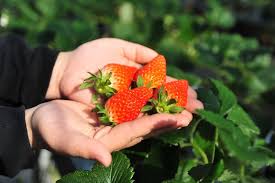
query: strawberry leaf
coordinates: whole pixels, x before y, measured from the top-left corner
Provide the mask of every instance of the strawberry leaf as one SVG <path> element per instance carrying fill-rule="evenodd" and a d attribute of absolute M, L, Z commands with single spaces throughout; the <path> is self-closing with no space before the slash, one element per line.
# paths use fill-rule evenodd
<path fill-rule="evenodd" d="M 221 103 L 220 112 L 222 114 L 226 114 L 237 104 L 237 100 L 236 97 L 232 91 L 228 88 L 220 81 L 213 79 L 211 79 L 212 84 L 213 84 L 216 89 L 218 93 L 218 97 Z"/>
<path fill-rule="evenodd" d="M 259 129 L 252 120 L 249 116 L 243 109 L 241 106 L 237 105 L 232 108 L 232 109 L 228 114 L 227 119 L 231 120 L 232 121 L 237 125 L 240 127 L 244 134 L 245 134 L 251 137 L 258 135 L 260 133 Z"/>
<path fill-rule="evenodd" d="M 56 182 L 59 183 L 91 183 L 89 182 L 98 183 L 132 183 L 135 181 L 132 179 L 134 174 L 133 169 L 130 165 L 130 162 L 126 155 L 120 152 L 115 152 L 117 153 L 113 153 L 113 159 L 112 164 L 108 167 L 107 168 L 102 165 L 98 163 L 93 167 L 91 171 L 87 171 L 79 170 L 72 173 L 66 175 Z"/>

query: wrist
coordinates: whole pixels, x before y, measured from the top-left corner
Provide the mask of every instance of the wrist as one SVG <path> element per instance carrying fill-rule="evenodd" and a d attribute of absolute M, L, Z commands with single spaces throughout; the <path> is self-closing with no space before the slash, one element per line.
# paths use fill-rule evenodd
<path fill-rule="evenodd" d="M 49 100 L 50 99 L 54 99 L 61 98 L 60 83 L 61 80 L 65 70 L 71 54 L 71 52 L 60 52 L 57 57 L 51 76 L 48 89 L 46 94 L 45 98 Z"/>
<path fill-rule="evenodd" d="M 33 114 L 37 107 L 35 107 L 25 110 L 25 120 L 27 132 L 28 137 L 30 146 L 33 148 L 34 148 L 34 137 L 32 127 L 32 118 Z"/>

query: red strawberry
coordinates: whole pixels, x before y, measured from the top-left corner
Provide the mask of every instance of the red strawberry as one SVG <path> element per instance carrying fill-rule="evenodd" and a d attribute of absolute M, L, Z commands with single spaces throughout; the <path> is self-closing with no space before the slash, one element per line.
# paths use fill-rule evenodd
<path fill-rule="evenodd" d="M 83 83 L 81 84 L 80 89 L 84 89 L 93 87 L 96 91 L 100 94 L 106 95 L 108 97 L 112 96 L 115 93 L 120 91 L 127 90 L 129 89 L 135 73 L 136 73 L 137 69 L 138 68 L 117 64 L 108 64 L 101 70 L 95 75 L 95 74 L 90 73 L 91 77 L 85 79 Z"/>
<path fill-rule="evenodd" d="M 143 67 L 138 70 L 134 77 L 134 81 L 138 81 L 139 76 L 142 80 L 142 86 L 148 86 L 151 88 L 156 88 L 165 83 L 166 77 L 166 61 L 164 56 L 163 55 L 159 55 L 156 57 L 151 61 Z"/>
<path fill-rule="evenodd" d="M 136 119 L 139 115 L 140 114 L 142 109 L 150 98 L 152 97 L 153 93 L 152 89 L 151 89 L 144 87 L 140 87 L 132 90 L 125 90 L 117 93 L 110 98 L 109 98 L 105 104 L 105 108 L 99 105 L 97 105 L 95 112 L 101 116 L 99 118 L 102 123 L 109 124 L 118 124 Z"/>
<path fill-rule="evenodd" d="M 151 101 L 155 107 L 158 113 L 177 113 L 182 111 L 186 105 L 187 104 L 188 86 L 188 81 L 186 80 L 176 80 L 178 81 L 174 81 L 167 83 L 166 83 L 161 87 L 159 89 L 155 90 L 153 99 Z"/>

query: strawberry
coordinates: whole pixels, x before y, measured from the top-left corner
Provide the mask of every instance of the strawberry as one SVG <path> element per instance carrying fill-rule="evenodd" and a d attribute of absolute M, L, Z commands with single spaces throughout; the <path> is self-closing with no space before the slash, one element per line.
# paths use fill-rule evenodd
<path fill-rule="evenodd" d="M 134 77 L 134 80 L 138 82 L 139 78 L 143 79 L 142 80 L 141 84 L 138 83 L 138 86 L 146 86 L 152 88 L 156 88 L 165 83 L 166 77 L 166 61 L 164 56 L 163 55 L 159 55 L 156 57 L 147 64 L 141 68 L 137 71 Z"/>
<path fill-rule="evenodd" d="M 96 105 L 96 109 L 94 110 L 99 116 L 100 121 L 105 124 L 114 124 L 112 125 L 118 124 L 136 119 L 139 115 L 140 114 L 142 109 L 150 98 L 153 96 L 153 90 L 145 87 L 141 87 L 130 90 L 125 90 L 117 93 L 110 98 L 109 98 L 105 104 L 105 107 L 98 105 Z"/>
<path fill-rule="evenodd" d="M 105 66 L 104 66 L 102 70 L 98 70 L 100 71 L 96 74 L 97 75 L 90 73 L 91 76 L 89 78 L 85 79 L 83 83 L 81 84 L 80 89 L 93 88 L 95 89 L 97 93 L 104 95 L 108 97 L 112 96 L 114 93 L 129 89 L 135 73 L 136 73 L 137 69 L 138 68 L 117 64 L 109 64 Z"/>
<path fill-rule="evenodd" d="M 187 80 L 176 80 L 178 81 L 174 81 L 166 83 L 162 86 L 154 91 L 154 96 L 152 100 L 151 101 L 153 104 L 155 108 L 158 113 L 177 113 L 182 111 L 186 105 L 187 103 L 188 82 Z"/>

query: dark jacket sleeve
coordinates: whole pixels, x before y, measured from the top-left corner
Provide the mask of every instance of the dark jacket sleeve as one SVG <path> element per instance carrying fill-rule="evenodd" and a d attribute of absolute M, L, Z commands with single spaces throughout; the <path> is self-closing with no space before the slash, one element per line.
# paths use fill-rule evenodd
<path fill-rule="evenodd" d="M 40 47 L 33 49 L 29 48 L 21 38 L 13 35 L 9 35 L 4 37 L 0 37 L 0 174 L 4 175 L 13 176 L 17 174 L 21 169 L 30 167 L 30 163 L 32 159 L 33 153 L 29 144 L 25 123 L 25 108 L 29 108 L 41 103 L 45 100 L 45 96 L 48 86 L 54 64 L 58 53 L 45 47 Z"/>

